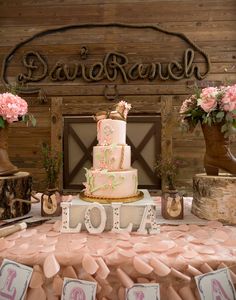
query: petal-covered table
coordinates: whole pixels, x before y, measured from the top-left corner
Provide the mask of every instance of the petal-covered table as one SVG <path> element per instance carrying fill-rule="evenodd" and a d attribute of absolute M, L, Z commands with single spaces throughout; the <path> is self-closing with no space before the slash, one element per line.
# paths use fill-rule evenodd
<path fill-rule="evenodd" d="M 236 227 L 224 226 L 220 223 L 214 221 L 208 222 L 204 225 L 189 224 L 171 225 L 161 225 L 159 235 L 142 235 L 135 233 L 118 233 L 105 232 L 101 234 L 92 235 L 87 232 L 75 233 L 60 233 L 61 220 L 57 220 L 54 224 L 44 224 L 32 229 L 28 229 L 0 239 L 0 260 L 7 258 L 33 267 L 33 273 L 27 293 L 27 299 L 60 299 L 64 277 L 75 278 L 97 282 L 97 299 L 124 300 L 125 288 L 131 287 L 135 283 L 160 283 L 160 290 L 162 299 L 169 300 L 183 299 L 184 300 L 199 299 L 195 283 L 194 276 L 212 271 L 220 268 L 229 267 L 232 280 L 236 284 Z"/>

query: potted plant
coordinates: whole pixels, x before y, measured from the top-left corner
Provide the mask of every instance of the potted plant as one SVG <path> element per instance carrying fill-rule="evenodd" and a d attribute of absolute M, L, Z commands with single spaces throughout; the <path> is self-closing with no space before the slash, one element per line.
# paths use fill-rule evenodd
<path fill-rule="evenodd" d="M 236 159 L 231 152 L 229 145 L 230 143 L 229 136 L 235 132 L 236 126 L 236 84 L 231 86 L 211 87 L 203 88 L 202 90 L 196 87 L 195 92 L 192 96 L 184 101 L 180 109 L 181 121 L 181 126 L 188 131 L 193 131 L 196 125 L 200 122 L 205 140 L 206 148 L 204 158 L 204 165 L 207 175 L 218 175 L 219 169 L 221 169 L 231 174 L 236 174 Z"/>
<path fill-rule="evenodd" d="M 157 176 L 161 178 L 163 182 L 163 190 L 161 200 L 161 208 L 162 216 L 166 219 L 183 219 L 183 197 L 181 196 L 176 188 L 176 178 L 179 171 L 179 168 L 181 164 L 180 160 L 172 158 L 168 158 L 164 159 L 160 158 L 155 165 L 155 169 Z"/>
<path fill-rule="evenodd" d="M 45 170 L 46 174 L 47 187 L 46 191 L 42 194 L 41 201 L 41 212 L 42 216 L 49 216 L 47 215 L 54 216 L 61 214 L 60 202 L 61 198 L 61 194 L 58 189 L 58 180 L 61 169 L 62 163 L 62 154 L 52 149 L 49 145 L 44 143 L 42 146 L 43 166 Z"/>

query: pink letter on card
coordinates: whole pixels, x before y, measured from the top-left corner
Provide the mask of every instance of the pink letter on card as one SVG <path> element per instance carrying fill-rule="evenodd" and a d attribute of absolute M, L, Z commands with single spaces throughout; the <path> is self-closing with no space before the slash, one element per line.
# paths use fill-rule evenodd
<path fill-rule="evenodd" d="M 0 268 L 0 299 L 2 300 L 9 299 L 7 300 L 12 300 L 23 299 L 26 293 L 33 269 L 27 266 L 5 259 L 4 259 L 2 264 Z"/>

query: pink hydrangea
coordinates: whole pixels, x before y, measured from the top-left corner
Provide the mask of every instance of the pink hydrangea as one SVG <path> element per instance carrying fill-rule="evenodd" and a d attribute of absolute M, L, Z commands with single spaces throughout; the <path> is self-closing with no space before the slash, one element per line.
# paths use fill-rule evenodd
<path fill-rule="evenodd" d="M 232 112 L 230 111 L 236 110 L 236 83 L 235 85 L 227 87 L 225 92 L 223 96 L 221 101 L 223 110 Z"/>
<path fill-rule="evenodd" d="M 198 102 L 198 104 L 205 112 L 209 112 L 213 110 L 217 105 L 217 101 L 216 97 L 218 93 L 218 89 L 215 87 L 209 87 L 203 89 L 201 95 L 200 93 L 200 98 Z"/>
<path fill-rule="evenodd" d="M 27 102 L 20 97 L 7 92 L 7 93 L 0 94 L 0 116 L 9 123 L 11 123 L 15 121 L 18 121 L 18 118 L 24 115 L 28 112 L 28 106 Z"/>

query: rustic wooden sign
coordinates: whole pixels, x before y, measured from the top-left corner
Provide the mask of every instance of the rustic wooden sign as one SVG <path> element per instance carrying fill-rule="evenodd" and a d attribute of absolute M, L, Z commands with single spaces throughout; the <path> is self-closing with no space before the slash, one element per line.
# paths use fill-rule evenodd
<path fill-rule="evenodd" d="M 163 81 L 172 80 L 180 80 L 193 77 L 198 80 L 202 80 L 210 72 L 210 60 L 208 54 L 182 33 L 169 31 L 158 25 L 151 24 L 147 25 L 118 23 L 87 23 L 83 24 L 72 25 L 46 30 L 38 33 L 16 45 L 6 56 L 3 63 L 2 80 L 5 85 L 11 85 L 7 77 L 8 69 L 15 65 L 14 63 L 21 61 L 24 68 L 22 72 L 15 74 L 16 82 L 20 83 L 19 92 L 24 93 L 36 93 L 40 92 L 42 82 L 63 82 L 70 81 L 76 82 L 83 81 L 89 84 L 100 81 L 116 83 L 120 78 L 125 84 L 131 81 L 142 80 L 150 81 L 159 80 Z M 55 34 L 67 35 L 76 30 L 94 30 L 97 28 L 121 28 L 125 31 L 137 29 L 147 30 L 178 38 L 183 44 L 188 45 L 183 47 L 181 58 L 176 59 L 175 55 L 169 59 L 165 57 L 165 60 L 142 58 L 142 57 L 130 60 L 131 55 L 126 54 L 121 51 L 114 50 L 106 52 L 98 59 L 93 58 L 94 53 L 86 46 L 78 45 L 78 48 L 73 55 L 73 59 L 66 57 L 59 60 L 51 64 L 51 60 L 46 56 L 50 54 L 42 51 L 28 50 L 15 61 L 15 56 L 25 48 L 29 48 L 31 42 L 49 36 L 55 39 Z M 201 56 L 201 63 L 198 63 L 194 57 Z M 137 48 L 139 42 L 137 40 Z M 34 45 L 33 49 L 37 48 Z M 105 89 L 104 93 L 108 92 Z"/>

